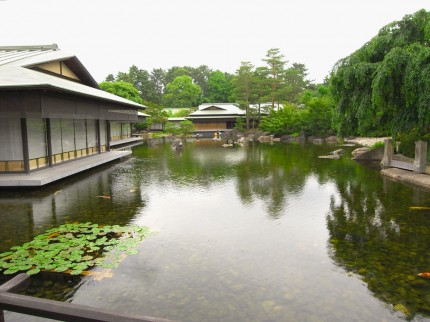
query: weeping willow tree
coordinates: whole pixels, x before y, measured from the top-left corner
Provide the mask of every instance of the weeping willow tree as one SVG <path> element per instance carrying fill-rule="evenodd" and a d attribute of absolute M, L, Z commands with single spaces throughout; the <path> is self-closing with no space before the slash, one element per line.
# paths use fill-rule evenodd
<path fill-rule="evenodd" d="M 401 21 L 394 22 L 382 28 L 377 35 L 362 47 L 349 56 L 338 61 L 332 71 L 330 81 L 330 88 L 336 103 L 335 116 L 335 122 L 339 135 L 382 135 L 389 134 L 395 136 L 401 132 L 416 131 L 422 135 L 429 132 L 430 128 L 430 13 L 423 9 L 414 14 L 405 16 Z"/>

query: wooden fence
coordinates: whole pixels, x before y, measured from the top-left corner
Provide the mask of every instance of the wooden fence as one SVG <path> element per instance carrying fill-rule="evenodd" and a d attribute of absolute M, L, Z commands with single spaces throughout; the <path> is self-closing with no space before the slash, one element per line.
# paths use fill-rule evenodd
<path fill-rule="evenodd" d="M 6 283 L 0 286 L 0 322 L 5 322 L 4 310 L 35 316 L 57 320 L 65 321 L 88 322 L 116 321 L 127 322 L 172 322 L 174 321 L 164 319 L 119 313 L 104 309 L 69 303 L 10 293 L 23 285 L 28 284 L 31 277 L 24 273 L 16 276 Z"/>
<path fill-rule="evenodd" d="M 426 164 L 427 152 L 427 142 L 423 141 L 419 141 L 415 142 L 415 158 L 408 158 L 403 156 L 395 155 L 394 154 L 393 142 L 392 139 L 386 139 L 384 142 L 384 155 L 381 164 L 384 167 L 394 167 L 398 168 L 412 171 L 418 173 L 423 173 L 430 174 L 430 165 Z"/>

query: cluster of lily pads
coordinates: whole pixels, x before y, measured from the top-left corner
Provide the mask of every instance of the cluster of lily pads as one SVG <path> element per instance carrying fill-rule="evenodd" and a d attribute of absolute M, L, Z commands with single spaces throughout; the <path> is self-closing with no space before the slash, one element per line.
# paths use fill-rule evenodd
<path fill-rule="evenodd" d="M 38 274 L 41 270 L 57 272 L 66 272 L 74 275 L 78 275 L 91 268 L 97 266 L 105 268 L 115 268 L 124 256 L 138 253 L 137 245 L 149 235 L 149 227 L 109 225 L 103 226 L 87 222 L 81 223 L 65 224 L 47 231 L 43 234 L 37 236 L 31 241 L 20 246 L 14 246 L 8 251 L 0 254 L 0 273 L 7 274 L 14 274 L 24 270 L 28 275 Z"/>

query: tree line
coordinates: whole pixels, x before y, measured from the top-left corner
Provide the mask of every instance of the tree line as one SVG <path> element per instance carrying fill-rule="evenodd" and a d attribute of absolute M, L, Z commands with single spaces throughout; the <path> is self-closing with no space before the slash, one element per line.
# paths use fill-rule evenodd
<path fill-rule="evenodd" d="M 234 74 L 211 69 L 205 65 L 197 67 L 173 67 L 167 70 L 155 69 L 149 72 L 132 65 L 128 72 L 119 72 L 116 76 L 110 75 L 101 84 L 101 88 L 146 105 L 150 114 L 162 116 L 161 108 L 194 108 L 204 102 L 228 102 L 237 104 L 246 111 L 246 129 L 258 124 L 261 129 L 276 135 L 293 134 L 304 131 L 309 135 L 321 135 L 336 134 L 341 137 L 350 135 L 408 137 L 414 140 L 428 137 L 430 129 L 430 13 L 423 9 L 381 28 L 377 35 L 353 53 L 337 62 L 322 85 L 307 79 L 307 70 L 304 64 L 288 62 L 278 48 L 268 49 L 261 66 L 255 66 L 249 62 L 242 62 Z"/>
<path fill-rule="evenodd" d="M 324 85 L 317 85 L 307 79 L 307 70 L 304 64 L 298 63 L 289 63 L 277 47 L 268 50 L 262 61 L 264 65 L 256 67 L 249 62 L 242 62 L 234 75 L 218 70 L 211 70 L 208 66 L 203 65 L 196 68 L 188 66 L 180 67 L 176 66 L 167 70 L 155 69 L 149 72 L 134 65 L 130 67 L 128 72 L 120 72 L 115 76 L 110 73 L 100 85 L 102 89 L 148 106 L 147 113 L 157 122 L 166 122 L 167 115 L 164 109 L 177 108 L 187 109 L 174 116 L 185 116 L 201 103 L 235 103 L 246 112 L 246 129 L 252 128 L 256 124 L 262 124 L 263 130 L 278 134 L 292 130 L 296 132 L 306 129 L 312 132 L 325 132 L 331 128 L 331 112 L 327 108 L 326 126 L 321 124 L 313 126 L 307 123 L 322 119 L 316 115 L 308 116 L 318 109 L 319 115 L 321 103 L 328 107 L 328 91 Z M 294 114 L 295 124 L 289 124 L 292 120 L 291 114 Z M 320 102 L 322 96 L 326 97 Z"/>

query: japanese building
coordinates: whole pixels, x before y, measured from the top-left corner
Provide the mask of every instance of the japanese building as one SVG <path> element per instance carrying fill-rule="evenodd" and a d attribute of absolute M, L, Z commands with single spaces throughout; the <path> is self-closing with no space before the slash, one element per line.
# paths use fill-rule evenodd
<path fill-rule="evenodd" d="M 122 143 L 133 139 L 131 135 L 131 124 L 138 121 L 138 109 L 144 109 L 144 106 L 101 90 L 97 83 L 76 56 L 63 53 L 56 45 L 38 46 L 0 47 L 0 178 L 10 174 L 27 174 L 52 168 L 66 163 L 70 163 L 97 155 L 106 154 L 105 160 L 116 159 L 113 155 L 108 156 L 115 144 Z M 7 185 L 13 185 L 10 181 Z"/>
<path fill-rule="evenodd" d="M 195 127 L 196 132 L 211 132 L 221 130 L 229 130 L 233 129 L 236 121 L 238 117 L 245 117 L 245 111 L 240 109 L 239 107 L 231 103 L 204 103 L 199 106 L 198 110 L 190 114 L 186 119 L 191 120 Z"/>

